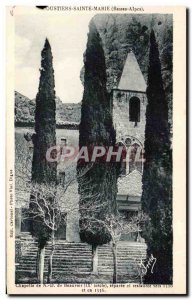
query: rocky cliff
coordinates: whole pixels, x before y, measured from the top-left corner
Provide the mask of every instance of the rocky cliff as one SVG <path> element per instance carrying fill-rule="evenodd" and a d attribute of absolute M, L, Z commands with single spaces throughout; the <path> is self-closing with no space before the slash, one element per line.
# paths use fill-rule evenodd
<path fill-rule="evenodd" d="M 34 124 L 35 106 L 35 101 L 34 99 L 32 100 L 23 95 L 16 91 L 15 92 L 15 124 L 18 125 L 22 126 L 32 125 Z M 67 125 L 69 124 L 73 125 L 78 125 L 80 121 L 81 107 L 81 103 L 73 104 L 75 103 L 64 103 L 59 99 L 61 98 L 56 97 L 56 114 L 57 126 Z"/>
<path fill-rule="evenodd" d="M 166 95 L 170 110 L 169 118 L 171 124 L 172 116 L 171 112 L 172 108 L 172 35 L 173 27 L 171 14 L 155 14 L 151 15 L 139 14 L 99 14 L 94 17 L 95 23 L 102 39 L 105 55 L 107 71 L 107 86 L 109 93 L 112 88 L 118 85 L 125 61 L 130 48 L 134 51 L 142 72 L 147 83 L 147 78 L 149 46 L 149 36 L 152 27 L 154 29 L 159 48 L 161 64 L 162 66 L 162 74 Z M 82 68 L 81 75 L 82 82 L 84 72 Z"/>

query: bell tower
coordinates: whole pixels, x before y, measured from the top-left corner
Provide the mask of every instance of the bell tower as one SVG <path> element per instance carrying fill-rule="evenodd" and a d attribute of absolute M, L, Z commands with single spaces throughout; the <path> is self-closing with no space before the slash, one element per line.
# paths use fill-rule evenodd
<path fill-rule="evenodd" d="M 119 83 L 118 87 L 113 89 L 113 120 L 116 131 L 117 141 L 125 143 L 128 136 L 132 141 L 127 140 L 128 144 L 133 141 L 133 139 L 143 145 L 144 141 L 145 131 L 145 118 L 147 101 L 146 92 L 146 84 L 142 73 L 139 66 L 136 58 L 132 50 L 128 54 L 123 70 Z"/>
<path fill-rule="evenodd" d="M 142 155 L 139 161 L 135 159 L 138 152 L 143 150 L 145 135 L 146 113 L 147 100 L 146 91 L 146 83 L 136 58 L 132 50 L 130 50 L 127 56 L 118 86 L 113 89 L 112 94 L 113 112 L 112 110 L 113 118 L 113 122 L 116 132 L 116 142 L 125 147 L 127 152 L 129 148 L 129 162 L 124 163 L 122 172 L 118 184 L 118 194 L 117 199 L 121 210 L 131 211 L 138 210 L 140 206 L 140 200 L 142 192 L 142 180 L 143 166 Z"/>

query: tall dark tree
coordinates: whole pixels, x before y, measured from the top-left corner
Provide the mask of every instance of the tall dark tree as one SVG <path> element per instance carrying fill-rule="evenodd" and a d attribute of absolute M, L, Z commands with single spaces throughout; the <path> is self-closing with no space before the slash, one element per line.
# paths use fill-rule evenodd
<path fill-rule="evenodd" d="M 94 146 L 102 146 L 106 147 L 115 144 L 115 132 L 112 123 L 112 117 L 110 107 L 110 98 L 106 88 L 106 71 L 105 58 L 103 49 L 101 39 L 93 20 L 89 24 L 89 32 L 86 52 L 84 59 L 85 70 L 84 79 L 84 91 L 82 103 L 81 116 L 79 144 L 81 150 L 82 146 L 87 146 L 90 157 Z M 95 221 L 104 219 L 106 214 L 107 213 L 116 211 L 117 176 L 115 165 L 99 159 L 92 163 L 88 163 L 79 159 L 77 170 L 79 172 L 84 168 L 88 168 L 88 170 L 84 176 L 84 180 L 79 181 L 80 205 L 80 236 L 82 240 L 94 246 L 93 249 L 98 245 L 104 244 L 110 241 L 110 236 L 100 222 Z M 91 203 L 95 205 L 92 211 L 88 210 L 88 212 L 82 208 Z M 90 217 L 94 221 L 90 223 Z"/>
<path fill-rule="evenodd" d="M 145 160 L 143 178 L 143 184 L 142 205 L 143 209 L 150 217 L 143 234 L 148 247 L 147 254 L 149 260 L 152 254 L 155 259 L 153 260 L 154 268 L 149 269 L 145 277 L 145 283 L 169 284 L 172 283 L 172 155 L 169 138 L 168 113 L 168 106 L 164 91 L 161 70 L 161 63 L 160 63 L 158 46 L 153 29 L 150 35 L 150 44 L 147 91 L 148 103 L 146 113 L 145 146 Z"/>
<path fill-rule="evenodd" d="M 52 59 L 53 61 L 51 47 L 47 38 L 45 41 L 44 47 L 41 53 L 41 63 L 40 76 L 39 89 L 36 98 L 35 125 L 35 133 L 33 136 L 34 149 L 33 153 L 32 170 L 32 189 L 30 201 L 31 225 L 31 232 L 38 242 L 39 252 L 42 253 L 51 233 L 45 225 L 41 215 L 34 217 L 36 209 L 38 211 L 37 205 L 34 200 L 34 197 L 39 197 L 38 186 L 46 185 L 53 186 L 53 190 L 56 186 L 57 174 L 57 166 L 56 162 L 49 162 L 46 158 L 47 150 L 51 147 L 56 145 L 56 125 L 55 112 L 56 108 L 55 99 L 55 88 L 53 64 Z M 51 205 L 51 197 L 46 200 L 48 205 Z M 44 218 L 46 218 L 46 210 L 45 214 Z"/>
<path fill-rule="evenodd" d="M 39 183 L 54 183 L 54 185 L 56 181 L 57 167 L 56 163 L 48 162 L 46 158 L 46 153 L 48 149 L 56 144 L 56 125 L 55 112 L 56 108 L 55 99 L 55 86 L 53 64 L 53 60 L 51 48 L 49 41 L 46 39 L 41 55 L 41 61 L 40 78 L 39 89 L 36 98 L 35 123 L 35 131 L 36 133 L 34 137 L 34 151 L 32 169 L 32 181 Z"/>

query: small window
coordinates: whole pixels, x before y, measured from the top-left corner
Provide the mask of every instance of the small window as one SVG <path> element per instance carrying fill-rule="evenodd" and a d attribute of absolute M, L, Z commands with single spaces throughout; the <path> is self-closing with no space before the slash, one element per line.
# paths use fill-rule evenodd
<path fill-rule="evenodd" d="M 64 172 L 59 172 L 58 180 L 58 184 L 59 184 L 64 187 L 65 185 L 65 172 L 63 171 Z"/>
<path fill-rule="evenodd" d="M 118 97 L 116 98 L 121 98 L 121 92 L 117 92 L 116 96 Z"/>
<path fill-rule="evenodd" d="M 140 122 L 140 102 L 139 98 L 136 97 L 132 97 L 129 102 L 129 121 L 131 122 L 135 122 L 135 125 L 137 125 L 137 122 Z"/>
<path fill-rule="evenodd" d="M 60 151 L 61 155 L 65 153 L 63 153 L 65 147 L 67 146 L 67 139 L 65 137 L 61 137 L 60 142 Z"/>
<path fill-rule="evenodd" d="M 67 139 L 62 137 L 61 140 L 61 144 L 62 146 L 66 146 L 67 144 Z"/>

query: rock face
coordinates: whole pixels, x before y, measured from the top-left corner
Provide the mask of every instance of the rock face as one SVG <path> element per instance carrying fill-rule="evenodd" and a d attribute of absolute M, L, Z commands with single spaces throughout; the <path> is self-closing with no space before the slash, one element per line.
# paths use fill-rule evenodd
<path fill-rule="evenodd" d="M 28 125 L 34 125 L 35 105 L 35 99 L 32 100 L 23 95 L 16 91 L 15 92 L 15 124 L 23 126 Z M 56 97 L 56 117 L 57 125 L 66 125 L 69 123 L 79 124 L 80 120 L 81 110 L 81 103 L 62 103 L 62 102 L 59 97 Z"/>
<path fill-rule="evenodd" d="M 57 96 L 56 101 L 56 116 L 57 124 L 60 125 L 70 123 L 75 123 L 79 124 L 80 123 L 81 111 L 81 103 L 63 103 Z"/>
<path fill-rule="evenodd" d="M 15 92 L 15 123 L 32 123 L 34 124 L 35 106 L 35 101 L 30 99 L 16 91 Z"/>
<path fill-rule="evenodd" d="M 132 48 L 133 52 L 134 52 L 146 82 L 147 82 L 148 59 L 149 55 L 149 37 L 152 26 L 155 32 L 160 53 L 160 57 L 162 68 L 162 74 L 166 96 L 169 106 L 169 119 L 171 124 L 172 116 L 171 112 L 172 104 L 172 33 L 173 29 L 172 22 L 172 14 L 156 14 L 152 15 L 138 14 L 99 14 L 94 17 L 95 23 L 100 34 L 103 44 L 105 55 L 107 74 L 107 88 L 110 93 L 112 88 L 118 85 L 129 49 Z M 83 82 L 83 68 L 80 75 Z"/>

